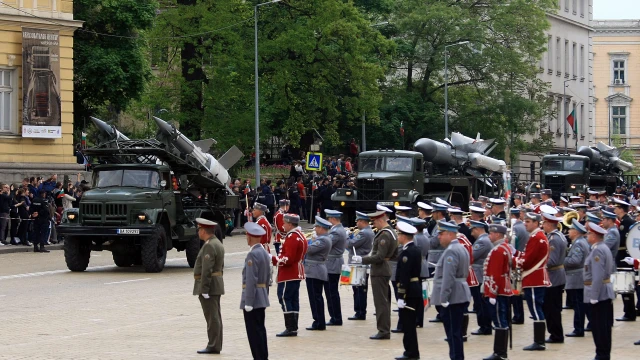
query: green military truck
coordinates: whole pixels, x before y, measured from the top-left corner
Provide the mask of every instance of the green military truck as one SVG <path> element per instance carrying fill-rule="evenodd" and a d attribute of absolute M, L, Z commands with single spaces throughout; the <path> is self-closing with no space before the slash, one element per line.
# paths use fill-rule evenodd
<path fill-rule="evenodd" d="M 552 190 L 552 196 L 556 201 L 561 197 L 569 197 L 580 193 L 584 193 L 589 185 L 590 177 L 590 160 L 587 156 L 568 154 L 550 154 L 543 157 L 541 163 L 541 182 L 542 188 Z"/>

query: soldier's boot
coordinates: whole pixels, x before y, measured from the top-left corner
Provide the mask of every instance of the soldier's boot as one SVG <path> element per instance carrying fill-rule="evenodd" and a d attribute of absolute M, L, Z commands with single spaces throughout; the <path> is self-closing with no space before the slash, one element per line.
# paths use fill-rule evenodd
<path fill-rule="evenodd" d="M 545 340 L 546 324 L 544 320 L 540 321 L 534 321 L 534 343 L 522 349 L 528 351 L 537 351 L 546 350 Z"/>
<path fill-rule="evenodd" d="M 494 353 L 490 356 L 483 359 L 484 360 L 507 360 L 508 338 L 508 329 L 495 329 L 494 346 Z"/>
<path fill-rule="evenodd" d="M 49 253 L 50 251 L 45 249 L 44 244 L 40 244 L 40 252 L 45 253 Z"/>
<path fill-rule="evenodd" d="M 39 246 L 38 245 L 40 244 L 35 243 L 33 244 L 34 248 L 34 252 L 40 252 Z"/>
<path fill-rule="evenodd" d="M 464 314 L 463 319 L 462 326 L 463 342 L 466 341 L 467 341 L 468 336 L 467 334 L 469 322 L 469 314 Z"/>
<path fill-rule="evenodd" d="M 290 337 L 297 336 L 297 332 L 294 328 L 295 317 L 293 313 L 286 313 L 288 314 L 284 314 L 285 325 L 286 329 L 282 332 L 275 335 L 278 337 Z"/>
<path fill-rule="evenodd" d="M 299 317 L 299 313 L 294 313 L 294 322 L 291 324 L 294 326 L 293 330 L 297 332 L 298 328 Z"/>

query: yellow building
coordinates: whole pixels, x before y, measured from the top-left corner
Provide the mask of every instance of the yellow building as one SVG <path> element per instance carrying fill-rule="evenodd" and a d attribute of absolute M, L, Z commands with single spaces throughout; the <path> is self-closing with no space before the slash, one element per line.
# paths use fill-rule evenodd
<path fill-rule="evenodd" d="M 83 167 L 75 162 L 73 139 L 73 34 L 75 29 L 82 26 L 82 22 L 73 20 L 73 0 L 3 0 L 0 4 L 0 181 L 18 181 L 25 176 L 48 176 L 52 173 L 74 173 Z"/>
<path fill-rule="evenodd" d="M 595 114 L 593 127 L 595 142 L 601 141 L 607 144 L 612 140 L 614 146 L 617 141 L 633 150 L 637 164 L 640 159 L 640 35 L 640 20 L 594 20 L 593 44 L 594 60 Z"/>

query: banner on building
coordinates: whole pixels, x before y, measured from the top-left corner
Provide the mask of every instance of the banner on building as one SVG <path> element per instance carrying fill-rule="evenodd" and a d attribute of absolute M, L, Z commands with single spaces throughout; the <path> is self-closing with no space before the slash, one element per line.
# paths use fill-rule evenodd
<path fill-rule="evenodd" d="M 22 89 L 23 101 L 22 124 L 22 136 L 36 138 L 62 138 L 61 119 L 60 74 L 60 64 L 59 57 L 60 53 L 59 38 L 59 32 L 55 30 L 47 30 L 27 28 L 22 28 Z"/>

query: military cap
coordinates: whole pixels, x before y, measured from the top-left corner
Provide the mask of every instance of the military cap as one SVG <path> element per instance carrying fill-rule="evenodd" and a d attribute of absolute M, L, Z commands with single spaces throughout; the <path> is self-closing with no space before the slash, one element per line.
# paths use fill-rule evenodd
<path fill-rule="evenodd" d="M 324 210 L 327 218 L 331 217 L 336 218 L 340 218 L 342 214 L 342 212 L 335 210 L 326 209 Z"/>
<path fill-rule="evenodd" d="M 489 226 L 489 232 L 493 232 L 502 234 L 506 234 L 507 232 L 507 227 L 502 225 L 492 224 L 490 225 Z"/>
<path fill-rule="evenodd" d="M 505 199 L 501 198 L 491 198 L 490 201 L 493 204 L 502 205 L 506 203 Z"/>
<path fill-rule="evenodd" d="M 558 212 L 559 211 L 555 208 L 551 206 L 544 204 L 542 205 L 540 205 L 539 210 L 543 213 L 547 213 L 553 215 L 557 214 Z"/>
<path fill-rule="evenodd" d="M 589 207 L 596 207 L 598 203 L 598 201 L 592 200 L 588 200 L 587 203 Z"/>
<path fill-rule="evenodd" d="M 412 224 L 412 225 L 417 226 L 421 226 L 426 225 L 426 221 L 425 220 L 418 217 L 414 217 L 410 219 Z"/>
<path fill-rule="evenodd" d="M 377 203 L 376 208 L 379 211 L 383 211 L 387 213 L 391 213 L 394 212 L 387 207 L 383 205 Z"/>
<path fill-rule="evenodd" d="M 564 197 L 560 197 L 560 201 L 562 202 L 569 203 L 569 200 Z"/>
<path fill-rule="evenodd" d="M 586 234 L 587 230 L 585 226 L 580 223 L 577 219 L 573 219 L 572 222 L 571 228 L 576 230 L 584 234 L 585 232 Z"/>
<path fill-rule="evenodd" d="M 589 231 L 590 231 L 597 234 L 602 236 L 606 235 L 607 231 L 598 225 L 594 223 L 593 223 L 589 225 Z"/>
<path fill-rule="evenodd" d="M 605 190 L 601 190 L 597 193 L 600 195 L 606 195 L 607 193 L 607 191 Z"/>
<path fill-rule="evenodd" d="M 546 195 L 551 196 L 552 194 L 552 190 L 550 189 L 542 189 L 540 192 L 541 195 Z"/>
<path fill-rule="evenodd" d="M 362 212 L 357 211 L 355 212 L 356 216 L 356 220 L 364 220 L 369 221 L 370 219 L 370 217 L 366 214 Z"/>
<path fill-rule="evenodd" d="M 587 204 L 577 203 L 569 205 L 576 210 L 582 209 L 586 209 L 588 206 Z"/>
<path fill-rule="evenodd" d="M 417 202 L 417 204 L 419 208 L 424 210 L 428 212 L 431 212 L 433 209 L 433 207 L 423 202 Z"/>
<path fill-rule="evenodd" d="M 247 234 L 254 237 L 260 237 L 266 234 L 266 230 L 261 226 L 254 222 L 246 222 L 243 227 L 246 231 Z"/>
<path fill-rule="evenodd" d="M 403 234 L 412 235 L 416 234 L 418 232 L 416 228 L 412 225 L 406 222 L 397 222 L 396 227 L 397 230 Z"/>
<path fill-rule="evenodd" d="M 486 204 L 485 207 L 486 209 L 490 209 L 492 208 L 492 204 L 490 202 Z"/>
<path fill-rule="evenodd" d="M 541 199 L 541 194 L 539 193 L 531 193 L 530 196 L 533 200 L 533 198 Z"/>
<path fill-rule="evenodd" d="M 514 195 L 513 193 L 513 198 L 516 199 L 516 198 L 519 199 L 523 199 L 524 197 L 524 195 L 523 194 L 515 193 Z"/>
<path fill-rule="evenodd" d="M 590 190 L 589 190 L 586 192 L 590 195 L 598 195 L 599 193 L 598 191 Z"/>
<path fill-rule="evenodd" d="M 448 207 L 452 206 L 448 203 L 448 202 L 444 200 L 439 197 L 436 197 L 435 201 L 437 204 L 444 205 Z"/>
<path fill-rule="evenodd" d="M 484 228 L 486 224 L 486 223 L 479 221 L 469 220 L 470 228 Z"/>
<path fill-rule="evenodd" d="M 198 226 L 198 227 L 207 228 L 212 228 L 218 225 L 216 222 L 202 218 L 196 218 L 196 222 Z"/>
<path fill-rule="evenodd" d="M 627 202 L 620 199 L 614 198 L 614 202 L 616 206 L 629 206 L 631 205 Z"/>
<path fill-rule="evenodd" d="M 395 206 L 393 207 L 397 210 L 396 211 L 404 212 L 412 210 L 412 208 L 407 206 L 397 205 L 399 206 Z"/>
<path fill-rule="evenodd" d="M 478 200 L 482 202 L 486 202 L 490 199 L 488 197 L 484 196 L 480 196 L 479 195 Z"/>
<path fill-rule="evenodd" d="M 379 210 L 377 211 L 372 213 L 368 213 L 367 215 L 371 220 L 376 219 L 385 215 L 386 213 L 387 212 L 383 210 Z"/>
<path fill-rule="evenodd" d="M 398 223 L 402 222 L 406 223 L 411 224 L 411 222 L 410 218 L 398 215 L 396 215 L 397 224 Z"/>
<path fill-rule="evenodd" d="M 446 212 L 448 209 L 448 207 L 444 205 L 440 204 L 433 204 L 433 211 L 437 211 Z"/>
<path fill-rule="evenodd" d="M 300 219 L 300 217 L 296 214 L 288 213 L 286 214 L 285 214 L 283 218 L 285 222 L 293 224 L 298 224 Z"/>
<path fill-rule="evenodd" d="M 319 216 L 315 216 L 315 226 L 320 227 L 327 229 L 329 229 L 333 226 L 329 221 L 324 219 Z"/>
<path fill-rule="evenodd" d="M 484 214 L 485 210 L 485 209 L 481 207 L 471 206 L 470 205 L 469 210 L 472 212 L 477 213 Z"/>
<path fill-rule="evenodd" d="M 539 222 L 541 221 L 541 217 L 540 215 L 533 212 L 527 212 L 526 215 L 527 218 L 531 220 Z"/>
<path fill-rule="evenodd" d="M 592 212 L 588 212 L 586 216 L 586 221 L 589 222 L 595 223 L 599 223 L 603 220 L 600 217 L 593 213 Z"/>
<path fill-rule="evenodd" d="M 560 222 L 563 219 L 560 217 L 555 216 L 555 214 L 552 214 L 544 212 L 542 214 L 542 218 L 546 221 L 548 221 L 556 223 Z"/>
<path fill-rule="evenodd" d="M 469 201 L 469 206 L 473 206 L 476 207 L 481 208 L 483 207 L 482 202 L 478 201 L 471 201 L 470 203 Z"/>
<path fill-rule="evenodd" d="M 615 219 L 617 218 L 616 214 L 612 212 L 604 210 L 601 211 L 604 218 Z"/>
<path fill-rule="evenodd" d="M 520 214 L 520 208 L 516 207 L 514 207 L 510 209 L 510 213 L 513 214 Z"/>
<path fill-rule="evenodd" d="M 253 209 L 259 210 L 265 212 L 269 211 L 268 210 L 268 207 L 265 205 L 258 202 L 255 202 L 253 206 Z"/>
<path fill-rule="evenodd" d="M 573 200 L 580 200 L 583 198 L 580 196 L 570 196 L 570 199 Z"/>
<path fill-rule="evenodd" d="M 494 223 L 500 223 L 498 224 L 506 223 L 506 219 L 505 219 L 501 217 L 496 216 L 492 216 L 491 218 L 491 222 Z"/>
<path fill-rule="evenodd" d="M 290 205 L 290 200 L 286 199 L 282 199 L 280 200 L 279 201 L 279 206 L 285 206 Z"/>
<path fill-rule="evenodd" d="M 448 212 L 451 214 L 463 214 L 463 211 L 461 209 L 453 207 L 452 207 L 448 209 Z"/>
<path fill-rule="evenodd" d="M 445 231 L 457 233 L 458 231 L 458 226 L 449 222 L 443 221 L 445 220 L 441 220 L 437 222 L 438 227 L 438 231 L 443 232 Z"/>

